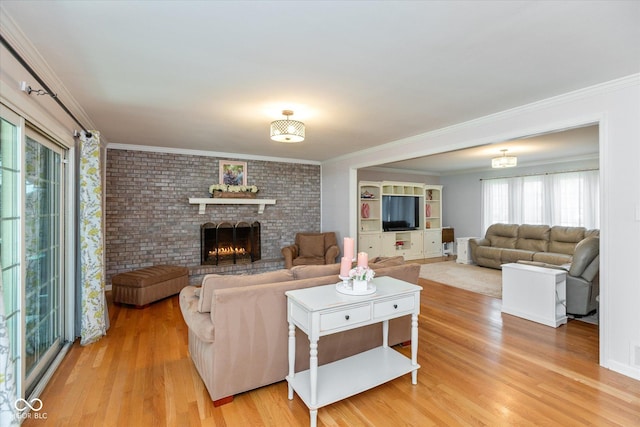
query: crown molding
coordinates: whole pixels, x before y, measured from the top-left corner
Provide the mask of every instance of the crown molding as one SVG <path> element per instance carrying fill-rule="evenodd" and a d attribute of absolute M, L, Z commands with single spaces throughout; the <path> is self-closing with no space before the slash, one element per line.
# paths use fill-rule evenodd
<path fill-rule="evenodd" d="M 320 166 L 322 162 L 301 159 L 285 158 L 235 153 L 207 151 L 203 150 L 181 149 L 177 148 L 140 145 L 136 145 L 113 143 L 108 143 L 106 149 L 139 151 L 160 153 L 188 155 L 223 158 L 229 159 L 252 160 L 274 162 L 302 164 L 315 165 Z"/>
<path fill-rule="evenodd" d="M 324 163 L 338 162 L 368 155 L 395 148 L 399 149 L 408 144 L 416 143 L 482 125 L 523 114 L 537 111 L 555 105 L 597 95 L 602 95 L 626 88 L 640 85 L 640 72 L 620 78 L 604 82 L 566 93 L 547 98 L 517 107 L 449 126 L 391 142 L 326 160 Z M 569 128 L 573 126 L 583 125 L 589 122 L 598 122 L 598 117 L 584 119 L 579 123 L 567 123 L 557 124 L 558 129 Z M 387 163 L 406 159 L 401 150 L 394 150 L 400 154 L 386 158 Z M 438 153 L 443 151 L 441 146 L 440 149 L 430 152 L 418 153 L 412 150 L 412 157 L 418 157 Z M 520 132 L 519 137 L 538 134 L 540 130 L 530 130 L 530 132 Z M 499 140 L 479 142 L 473 145 L 480 145 L 487 143 L 502 142 Z M 447 151 L 466 147 L 448 147 Z M 512 139 L 506 137 L 502 140 Z"/>
<path fill-rule="evenodd" d="M 24 33 L 7 12 L 1 4 L 0 7 L 0 32 L 7 41 L 22 58 L 55 93 L 56 95 L 81 123 L 82 123 L 90 130 L 95 130 L 96 128 L 94 124 L 82 107 L 73 96 Z"/>

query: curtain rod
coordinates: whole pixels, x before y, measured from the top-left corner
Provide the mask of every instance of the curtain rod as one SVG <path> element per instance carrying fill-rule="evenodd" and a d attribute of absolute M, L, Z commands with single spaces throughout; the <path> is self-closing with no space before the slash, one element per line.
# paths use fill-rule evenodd
<path fill-rule="evenodd" d="M 56 102 L 66 113 L 66 114 L 76 122 L 85 133 L 87 137 L 91 137 L 91 132 L 86 129 L 82 124 L 64 104 L 60 100 L 57 96 L 37 74 L 33 69 L 7 41 L 0 33 L 0 40 L 7 49 L 14 57 L 36 80 Z"/>
<path fill-rule="evenodd" d="M 590 168 L 588 169 L 582 169 L 563 171 L 552 172 L 540 173 L 535 173 L 522 175 L 510 176 L 495 177 L 487 178 L 480 178 L 479 181 L 487 180 L 491 180 L 511 178 L 518 178 L 523 177 L 538 176 L 569 173 L 579 172 L 594 171 L 598 171 L 600 168 Z"/>

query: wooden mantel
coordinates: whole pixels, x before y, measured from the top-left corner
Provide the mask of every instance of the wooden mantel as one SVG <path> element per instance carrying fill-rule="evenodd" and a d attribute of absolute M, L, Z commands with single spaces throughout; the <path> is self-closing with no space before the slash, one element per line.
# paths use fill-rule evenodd
<path fill-rule="evenodd" d="M 258 205 L 258 214 L 263 214 L 266 205 L 272 205 L 276 204 L 276 199 L 246 199 L 224 198 L 189 198 L 189 203 L 199 205 L 199 214 L 204 214 L 206 210 L 206 205 Z"/>

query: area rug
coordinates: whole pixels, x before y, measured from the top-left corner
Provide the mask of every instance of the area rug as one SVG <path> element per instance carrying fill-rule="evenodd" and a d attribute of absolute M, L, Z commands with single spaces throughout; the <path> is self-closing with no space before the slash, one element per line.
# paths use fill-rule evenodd
<path fill-rule="evenodd" d="M 454 261 L 442 262 L 423 264 L 420 270 L 420 278 L 486 295 L 495 298 L 501 299 L 502 295 L 502 287 L 501 270 L 481 267 L 475 265 L 459 264 Z M 588 316 L 580 317 L 568 315 L 570 320 L 576 320 L 596 325 L 600 324 L 597 312 Z"/>
<path fill-rule="evenodd" d="M 436 262 L 435 263 L 423 264 L 420 270 L 420 278 L 463 289 L 501 299 L 502 295 L 502 287 L 501 270 L 481 267 L 475 265 L 459 264 L 454 261 Z"/>

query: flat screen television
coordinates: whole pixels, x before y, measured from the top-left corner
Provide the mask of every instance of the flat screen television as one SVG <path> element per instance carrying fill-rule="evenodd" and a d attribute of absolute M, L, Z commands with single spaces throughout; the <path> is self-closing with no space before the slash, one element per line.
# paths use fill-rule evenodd
<path fill-rule="evenodd" d="M 388 196 L 382 195 L 382 215 L 383 231 L 402 231 L 419 229 L 420 198 L 416 196 L 396 196 L 390 195 Z"/>

